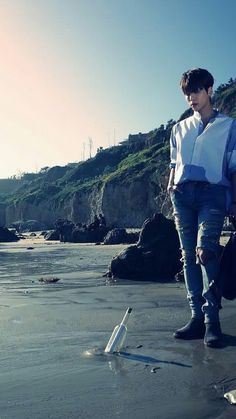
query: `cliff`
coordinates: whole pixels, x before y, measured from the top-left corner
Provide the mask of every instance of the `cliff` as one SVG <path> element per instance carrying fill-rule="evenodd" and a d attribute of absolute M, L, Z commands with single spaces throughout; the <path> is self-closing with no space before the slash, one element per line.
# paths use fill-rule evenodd
<path fill-rule="evenodd" d="M 10 194 L 1 201 L 0 224 L 8 225 L 17 220 L 36 219 L 50 229 L 57 218 L 68 218 L 74 222 L 89 223 L 93 218 L 95 214 L 103 213 L 109 225 L 120 227 L 140 227 L 145 219 L 149 217 L 157 210 L 165 215 L 170 215 L 170 203 L 166 193 L 166 185 L 169 169 L 169 137 L 171 129 L 175 121 L 171 120 L 166 124 L 145 134 L 130 135 L 128 139 L 115 146 L 108 149 L 99 149 L 95 157 L 83 162 L 62 167 L 44 168 L 37 174 L 27 174 L 22 177 L 23 186 L 19 187 L 17 191 Z M 228 83 L 220 86 L 216 91 L 214 98 L 214 104 L 223 112 L 236 118 L 236 81 L 231 79 Z M 179 117 L 184 118 L 189 114 L 189 110 Z"/>

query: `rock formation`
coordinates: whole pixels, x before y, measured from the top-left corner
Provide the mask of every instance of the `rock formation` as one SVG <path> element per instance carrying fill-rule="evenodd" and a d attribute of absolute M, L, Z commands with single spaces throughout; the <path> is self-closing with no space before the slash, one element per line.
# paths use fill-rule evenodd
<path fill-rule="evenodd" d="M 109 269 L 109 276 L 126 279 L 143 280 L 154 280 L 158 281 L 173 280 L 176 273 L 180 271 L 182 267 L 180 260 L 180 246 L 177 232 L 173 221 L 166 218 L 161 214 L 155 214 L 152 219 L 146 220 L 143 226 L 138 243 L 135 245 L 130 246 L 123 250 L 116 256 L 112 260 Z"/>
<path fill-rule="evenodd" d="M 111 230 L 107 233 L 107 234 L 104 239 L 104 243 L 105 245 L 122 244 L 127 244 L 136 243 L 138 240 L 139 234 L 134 232 L 132 232 L 128 233 L 125 228 L 116 228 Z"/>
<path fill-rule="evenodd" d="M 0 242 L 15 242 L 19 240 L 19 238 L 15 233 L 11 231 L 6 228 L 2 227 L 0 227 Z"/>

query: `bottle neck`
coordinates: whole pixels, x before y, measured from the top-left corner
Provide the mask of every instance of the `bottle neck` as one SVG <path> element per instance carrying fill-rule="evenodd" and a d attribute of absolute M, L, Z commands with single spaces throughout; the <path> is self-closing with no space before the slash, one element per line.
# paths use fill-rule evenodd
<path fill-rule="evenodd" d="M 128 308 L 123 318 L 121 323 L 122 325 L 126 325 L 130 316 L 131 312 L 132 312 L 132 308 Z"/>

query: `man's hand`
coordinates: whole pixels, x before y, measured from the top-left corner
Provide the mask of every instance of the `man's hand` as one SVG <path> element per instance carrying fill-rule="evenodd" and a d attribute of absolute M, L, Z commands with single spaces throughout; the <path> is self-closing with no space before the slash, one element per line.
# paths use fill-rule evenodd
<path fill-rule="evenodd" d="M 173 189 L 173 185 L 169 184 L 168 183 L 167 189 L 167 193 L 170 194 L 170 193 Z"/>

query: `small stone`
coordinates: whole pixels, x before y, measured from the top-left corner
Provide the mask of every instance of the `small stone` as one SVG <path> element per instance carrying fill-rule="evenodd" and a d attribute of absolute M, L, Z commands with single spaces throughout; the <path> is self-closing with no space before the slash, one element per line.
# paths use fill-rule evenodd
<path fill-rule="evenodd" d="M 151 369 L 151 373 L 156 373 L 157 370 L 161 368 L 159 367 L 155 367 Z"/>
<path fill-rule="evenodd" d="M 41 277 L 43 278 L 39 278 L 38 282 L 39 280 L 39 282 L 48 284 L 51 283 L 55 283 L 59 281 L 61 279 L 56 277 L 49 278 L 45 278 Z"/>

